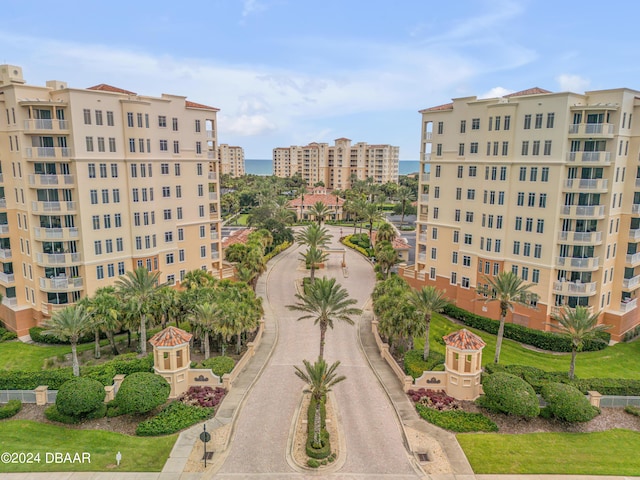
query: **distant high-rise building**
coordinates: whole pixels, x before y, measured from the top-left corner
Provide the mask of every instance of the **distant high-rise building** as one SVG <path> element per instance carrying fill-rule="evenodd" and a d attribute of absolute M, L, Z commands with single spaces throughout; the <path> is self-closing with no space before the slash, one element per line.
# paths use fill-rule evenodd
<path fill-rule="evenodd" d="M 422 145 L 416 264 L 402 272 L 415 285 L 432 284 L 441 289 L 463 309 L 498 319 L 497 305 L 483 303 L 482 291 L 492 277 L 503 271 L 512 271 L 527 283 L 533 283 L 538 299 L 535 308 L 517 307 L 512 318 L 515 323 L 542 330 L 550 330 L 551 316 L 564 307 L 584 306 L 595 312 L 601 312 L 600 322 L 612 325 L 612 338 L 617 341 L 640 324 L 640 310 L 637 297 L 640 287 L 640 124 L 640 92 L 627 89 L 593 91 L 583 94 L 550 92 L 536 88 L 498 98 L 482 99 L 471 97 L 454 99 L 452 103 L 422 110 Z"/>
<path fill-rule="evenodd" d="M 312 143 L 306 146 L 295 146 L 275 148 L 273 152 L 273 161 L 274 175 L 280 177 L 290 177 L 298 174 L 311 185 L 321 182 L 329 189 L 345 189 L 350 188 L 352 179 L 359 180 L 373 179 L 374 183 L 381 184 L 398 181 L 399 147 L 388 145 L 372 145 L 362 142 L 352 145 L 350 139 L 340 138 L 335 141 L 335 146 L 330 146 L 326 143 Z"/>
<path fill-rule="evenodd" d="M 220 164 L 220 174 L 228 174 L 234 177 L 239 177 L 245 175 L 245 171 L 244 152 L 241 146 L 230 146 L 226 144 L 220 144 L 218 148 L 218 157 Z"/>
<path fill-rule="evenodd" d="M 176 284 L 189 270 L 200 269 L 218 274 L 221 270 L 221 249 L 218 165 L 216 150 L 216 116 L 218 109 L 186 100 L 184 96 L 166 95 L 151 97 L 103 84 L 85 89 L 69 88 L 65 82 L 49 81 L 44 87 L 25 84 L 20 66 L 0 65 L 0 74 L 0 291 L 2 298 L 0 317 L 8 327 L 22 335 L 44 318 L 102 287 L 112 285 L 119 276 L 138 267 L 161 272 L 161 281 Z"/>

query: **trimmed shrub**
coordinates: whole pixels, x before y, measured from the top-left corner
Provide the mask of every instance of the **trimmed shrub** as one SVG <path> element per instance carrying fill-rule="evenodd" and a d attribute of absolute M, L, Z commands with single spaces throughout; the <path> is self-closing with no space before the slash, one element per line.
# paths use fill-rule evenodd
<path fill-rule="evenodd" d="M 420 377 L 424 371 L 431 371 L 436 365 L 443 364 L 445 359 L 444 355 L 438 352 L 430 351 L 427 361 L 423 361 L 423 351 L 414 349 L 405 353 L 404 358 L 404 370 L 406 374 L 412 376 L 414 379 Z"/>
<path fill-rule="evenodd" d="M 53 404 L 45 409 L 44 413 L 46 418 L 51 421 L 67 424 L 74 424 L 81 423 L 82 419 L 68 415 L 62 414 L 58 409 L 55 404 Z"/>
<path fill-rule="evenodd" d="M 60 388 L 57 395 L 55 404 L 58 412 L 64 415 L 82 419 L 87 417 L 92 414 L 99 414 L 101 411 L 104 416 L 104 404 L 105 392 L 104 387 L 100 382 L 88 378 L 78 377 L 65 382 Z"/>
<path fill-rule="evenodd" d="M 115 404 L 121 414 L 140 414 L 148 412 L 163 404 L 167 401 L 171 388 L 168 382 L 162 377 L 152 373 L 142 372 L 138 372 L 125 377 L 116 395 Z"/>
<path fill-rule="evenodd" d="M 543 386 L 550 382 L 563 383 L 568 383 L 570 380 L 566 372 L 547 372 L 535 367 L 516 365 L 487 364 L 485 367 L 485 373 L 489 375 L 500 372 L 512 374 L 522 379 L 532 386 L 535 392 L 539 394 Z M 483 380 L 484 383 L 484 375 Z"/>
<path fill-rule="evenodd" d="M 544 399 L 547 403 L 547 408 L 552 415 L 557 419 L 572 423 L 589 421 L 595 417 L 600 412 L 597 408 L 591 405 L 589 401 L 578 389 L 571 385 L 556 383 L 549 383 L 543 387 L 541 392 Z"/>
<path fill-rule="evenodd" d="M 9 418 L 17 414 L 21 410 L 22 406 L 22 402 L 17 399 L 13 399 L 4 405 L 0 406 L 0 419 L 4 419 Z"/>
<path fill-rule="evenodd" d="M 631 405 L 629 405 L 624 408 L 624 411 L 635 416 L 640 417 L 640 407 L 635 406 Z"/>
<path fill-rule="evenodd" d="M 428 406 L 417 404 L 416 408 L 420 416 L 427 421 L 439 427 L 455 432 L 493 432 L 498 431 L 497 425 L 487 417 L 479 413 L 471 413 L 460 410 L 453 410 L 441 411 L 427 407 Z"/>
<path fill-rule="evenodd" d="M 313 448 L 314 425 L 315 419 L 316 400 L 312 397 L 307 412 L 307 423 L 308 427 L 307 432 L 306 450 L 307 456 L 314 459 L 321 460 L 326 458 L 331 454 L 331 450 L 329 434 L 326 430 L 326 409 L 324 399 L 320 405 L 321 429 L 320 439 L 321 443 L 321 448 Z"/>
<path fill-rule="evenodd" d="M 527 417 L 535 417 L 539 415 L 539 401 L 533 388 L 529 384 L 519 377 L 506 373 L 498 373 L 487 376 L 483 380 L 484 395 L 478 405 L 485 406 L 490 409 L 499 411 L 506 414 Z"/>
<path fill-rule="evenodd" d="M 37 343 L 54 344 L 71 344 L 68 340 L 64 341 L 57 337 L 53 335 L 46 335 L 42 333 L 47 329 L 37 326 L 29 329 L 29 334 L 32 340 Z M 78 344 L 85 343 L 93 342 L 95 340 L 95 336 L 93 332 L 89 332 L 79 338 Z M 100 338 L 106 338 L 106 334 L 102 333 Z"/>
<path fill-rule="evenodd" d="M 274 247 L 271 252 L 264 256 L 264 259 L 265 263 L 267 262 L 280 253 L 288 248 L 293 244 L 290 242 L 286 241 Z"/>
<path fill-rule="evenodd" d="M 130 375 L 139 372 L 153 372 L 153 353 L 139 359 L 136 353 L 129 353 L 127 354 L 119 355 L 107 363 L 111 364 L 115 370 L 115 374 L 119 374 Z"/>
<path fill-rule="evenodd" d="M 178 401 L 174 401 L 165 407 L 159 414 L 152 418 L 144 421 L 139 424 L 136 430 L 136 435 L 143 436 L 154 436 L 171 434 L 212 417 L 214 413 L 214 408 L 206 408 L 184 404 Z"/>
<path fill-rule="evenodd" d="M 571 352 L 572 348 L 571 339 L 567 336 L 556 333 L 537 330 L 511 323 L 505 323 L 504 337 L 515 341 L 549 351 L 564 352 Z M 474 314 L 452 304 L 448 304 L 442 312 L 445 315 L 458 320 L 470 327 L 485 331 L 494 335 L 498 333 L 499 321 Z M 596 351 L 606 348 L 610 340 L 610 334 L 606 332 L 599 332 L 594 339 L 589 339 L 584 342 L 583 351 Z"/>
<path fill-rule="evenodd" d="M 235 361 L 231 358 L 227 356 L 218 356 L 201 361 L 199 368 L 211 369 L 213 373 L 219 377 L 221 377 L 225 374 L 230 373 L 233 369 L 235 365 Z"/>
<path fill-rule="evenodd" d="M 9 331 L 5 328 L 1 326 L 0 327 L 0 343 L 6 341 L 13 340 L 17 338 L 17 334 L 14 332 Z"/>
<path fill-rule="evenodd" d="M 374 254 L 370 248 L 365 248 L 351 241 L 352 237 L 357 237 L 357 235 L 351 235 L 344 237 L 341 241 L 344 245 L 357 251 L 367 257 L 370 257 Z M 368 235 L 367 240 L 368 242 Z"/>
<path fill-rule="evenodd" d="M 308 459 L 307 464 L 310 468 L 317 468 L 321 465 L 320 464 L 317 459 L 312 458 L 310 459 Z"/>
<path fill-rule="evenodd" d="M 585 394 L 589 391 L 596 391 L 604 395 L 640 396 L 640 380 L 632 379 L 600 378 L 589 378 L 587 379 L 575 379 L 570 383 L 580 390 L 580 391 Z"/>

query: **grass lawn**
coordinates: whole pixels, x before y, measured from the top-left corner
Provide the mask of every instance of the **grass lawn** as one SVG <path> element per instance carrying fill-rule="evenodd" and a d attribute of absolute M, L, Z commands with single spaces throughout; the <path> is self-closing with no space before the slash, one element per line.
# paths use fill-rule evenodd
<path fill-rule="evenodd" d="M 29 472 L 66 471 L 161 471 L 177 438 L 177 434 L 163 437 L 135 437 L 98 430 L 77 430 L 29 421 L 6 420 L 0 422 L 0 452 L 25 452 L 40 453 L 40 463 L 23 464 L 13 463 L 0 463 L 0 472 Z M 62 464 L 46 463 L 46 452 L 70 453 L 72 458 L 77 451 L 82 457 L 82 452 L 90 453 L 90 463 L 66 463 Z M 122 456 L 121 466 L 116 467 L 115 457 L 119 450 Z"/>
<path fill-rule="evenodd" d="M 42 369 L 45 359 L 70 353 L 71 349 L 70 345 L 42 345 L 26 344 L 19 341 L 12 341 L 0 344 L 0 369 L 7 370 L 18 370 L 37 371 Z M 93 349 L 94 343 L 89 343 L 78 345 L 78 352 Z"/>
<path fill-rule="evenodd" d="M 247 226 L 247 221 L 249 214 L 240 214 L 235 220 L 230 223 L 230 225 L 236 226 Z"/>
<path fill-rule="evenodd" d="M 597 352 L 579 352 L 576 363 L 576 376 L 583 378 L 599 377 L 604 378 L 617 378 L 640 379 L 640 362 L 636 359 L 640 358 L 640 340 L 629 343 L 620 343 Z M 570 359 L 570 353 L 562 354 L 554 354 L 538 352 L 524 347 L 513 341 L 505 339 L 502 346 L 500 364 L 516 364 L 532 366 L 549 371 L 557 371 L 568 372 Z M 430 336 L 431 348 L 444 354 L 446 348 L 441 343 L 437 343 L 436 339 L 440 339 L 445 335 L 463 327 L 454 323 L 440 315 L 434 315 L 432 319 Z M 469 329 L 481 337 L 487 345 L 483 351 L 483 365 L 492 362 L 495 349 L 496 340 L 495 336 L 479 330 Z M 424 348 L 424 339 L 416 339 L 415 348 L 420 349 Z"/>
<path fill-rule="evenodd" d="M 587 433 L 542 433 L 511 435 L 489 434 L 458 434 L 457 438 L 470 462 L 475 474 L 559 474 L 582 475 L 637 475 L 640 470 L 640 432 L 620 429 L 605 432 Z"/>

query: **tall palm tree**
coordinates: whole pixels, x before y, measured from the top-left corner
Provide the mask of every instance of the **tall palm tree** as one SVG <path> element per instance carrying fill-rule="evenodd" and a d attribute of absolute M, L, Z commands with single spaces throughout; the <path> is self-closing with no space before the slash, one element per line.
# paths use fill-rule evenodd
<path fill-rule="evenodd" d="M 310 281 L 314 283 L 315 277 L 316 264 L 317 265 L 324 262 L 328 258 L 328 254 L 323 252 L 321 249 L 314 247 L 309 247 L 306 252 L 300 254 L 304 260 L 306 265 L 310 268 Z"/>
<path fill-rule="evenodd" d="M 494 359 L 494 363 L 499 363 L 500 354 L 504 333 L 504 328 L 506 316 L 509 311 L 513 311 L 516 304 L 527 306 L 538 297 L 530 291 L 534 284 L 526 283 L 511 271 L 504 271 L 493 277 L 485 277 L 488 287 L 488 291 L 478 290 L 479 294 L 487 295 L 484 303 L 499 302 L 500 316 L 500 323 L 496 343 L 496 347 Z"/>
<path fill-rule="evenodd" d="M 325 219 L 331 212 L 330 208 L 322 202 L 318 200 L 309 210 L 309 214 L 313 216 L 317 222 L 320 227 Z"/>
<path fill-rule="evenodd" d="M 319 359 L 323 359 L 327 327 L 332 329 L 335 321 L 342 321 L 353 326 L 352 316 L 363 314 L 360 309 L 353 307 L 357 300 L 349 298 L 348 292 L 341 285 L 336 283 L 336 279 L 324 277 L 313 281 L 303 294 L 296 294 L 298 303 L 291 305 L 287 305 L 287 309 L 307 313 L 297 320 L 312 319 L 320 328 L 320 348 Z"/>
<path fill-rule="evenodd" d="M 385 280 L 387 278 L 392 267 L 399 262 L 400 258 L 398 253 L 388 241 L 380 242 L 376 241 L 375 256 L 376 262 L 379 267 Z"/>
<path fill-rule="evenodd" d="M 374 223 L 378 222 L 383 220 L 383 215 L 379 208 L 377 204 L 367 203 L 362 212 L 362 216 L 365 222 L 369 224 L 369 237 L 371 240 L 373 228 Z"/>
<path fill-rule="evenodd" d="M 411 188 L 406 186 L 402 186 L 398 188 L 398 189 L 395 195 L 395 199 L 401 204 L 401 222 L 400 227 L 402 227 L 404 220 L 406 205 L 416 200 L 416 198 Z"/>
<path fill-rule="evenodd" d="M 409 300 L 415 308 L 417 314 L 423 316 L 426 331 L 425 336 L 425 344 L 423 352 L 423 358 L 426 362 L 428 358 L 430 349 L 429 341 L 430 325 L 432 314 L 441 312 L 449 302 L 443 291 L 439 290 L 434 286 L 426 286 L 421 289 L 412 291 Z"/>
<path fill-rule="evenodd" d="M 202 303 L 195 306 L 194 311 L 191 317 L 191 320 L 196 327 L 201 337 L 204 349 L 204 358 L 208 359 L 210 356 L 209 335 L 215 331 L 215 325 L 217 318 L 217 310 L 216 306 L 210 303 Z"/>
<path fill-rule="evenodd" d="M 91 325 L 90 329 L 94 334 L 94 358 L 97 359 L 101 358 L 100 334 L 102 330 L 102 319 L 96 316 L 90 315 Z M 83 307 L 84 309 L 88 311 L 90 301 L 90 297 L 84 297 L 78 301 L 78 305 Z"/>
<path fill-rule="evenodd" d="M 147 350 L 146 326 L 148 317 L 153 311 L 158 289 L 166 284 L 159 284 L 160 272 L 149 272 L 145 267 L 140 267 L 133 271 L 126 272 L 124 276 L 119 277 L 115 284 L 118 291 L 125 303 L 126 307 L 134 315 L 139 317 L 140 331 L 140 353 L 146 356 Z"/>
<path fill-rule="evenodd" d="M 347 378 L 344 376 L 337 376 L 336 371 L 341 361 L 337 361 L 328 367 L 324 359 L 320 358 L 313 364 L 306 360 L 303 360 L 305 368 L 304 372 L 300 367 L 295 366 L 295 374 L 309 386 L 304 393 L 310 393 L 315 401 L 314 426 L 312 444 L 313 448 L 321 448 L 321 431 L 322 427 L 321 420 L 321 403 L 333 386 Z"/>
<path fill-rule="evenodd" d="M 568 375 L 570 379 L 574 379 L 577 353 L 582 350 L 585 340 L 595 337 L 597 333 L 610 329 L 612 325 L 598 324 L 599 312 L 590 315 L 588 307 L 578 306 L 574 308 L 565 307 L 559 314 L 551 317 L 558 322 L 558 325 L 551 323 L 547 324 L 561 332 L 569 336 L 572 343 L 572 352 L 570 366 Z"/>
<path fill-rule="evenodd" d="M 307 245 L 308 247 L 323 248 L 327 246 L 332 237 L 325 227 L 322 227 L 316 224 L 311 224 L 302 230 L 296 233 L 295 238 L 296 242 L 300 245 Z"/>
<path fill-rule="evenodd" d="M 106 333 L 111 348 L 114 355 L 120 354 L 115 343 L 114 333 L 120 329 L 122 325 L 120 313 L 121 304 L 116 295 L 115 287 L 109 286 L 97 289 L 94 295 L 87 300 L 86 309 L 93 319 L 95 323 L 99 324 L 101 330 Z"/>
<path fill-rule="evenodd" d="M 377 233 L 376 238 L 376 243 L 387 241 L 388 242 L 393 242 L 397 236 L 396 232 L 393 226 L 387 222 L 383 222 L 378 228 L 376 232 Z"/>
<path fill-rule="evenodd" d="M 210 286 L 214 284 L 216 280 L 212 275 L 205 271 L 200 269 L 195 269 L 186 273 L 181 283 L 182 286 L 188 289 L 198 288 L 199 287 Z"/>
<path fill-rule="evenodd" d="M 46 330 L 42 333 L 48 335 L 53 335 L 65 341 L 69 341 L 71 345 L 73 376 L 79 376 L 79 365 L 77 355 L 77 344 L 80 337 L 92 329 L 92 321 L 90 315 L 82 305 L 69 306 L 54 313 L 52 317 L 46 321 L 43 325 Z"/>

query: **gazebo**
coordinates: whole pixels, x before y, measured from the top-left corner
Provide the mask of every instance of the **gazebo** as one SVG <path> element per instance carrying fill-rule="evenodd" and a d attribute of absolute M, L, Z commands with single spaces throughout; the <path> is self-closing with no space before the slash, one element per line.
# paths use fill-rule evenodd
<path fill-rule="evenodd" d="M 192 337 L 192 334 L 173 326 L 169 326 L 152 337 L 148 342 L 153 346 L 154 360 L 154 370 L 156 374 L 160 375 L 167 380 L 171 387 L 170 398 L 174 398 L 185 392 L 188 388 L 188 371 L 190 367 L 190 354 L 189 343 Z"/>

